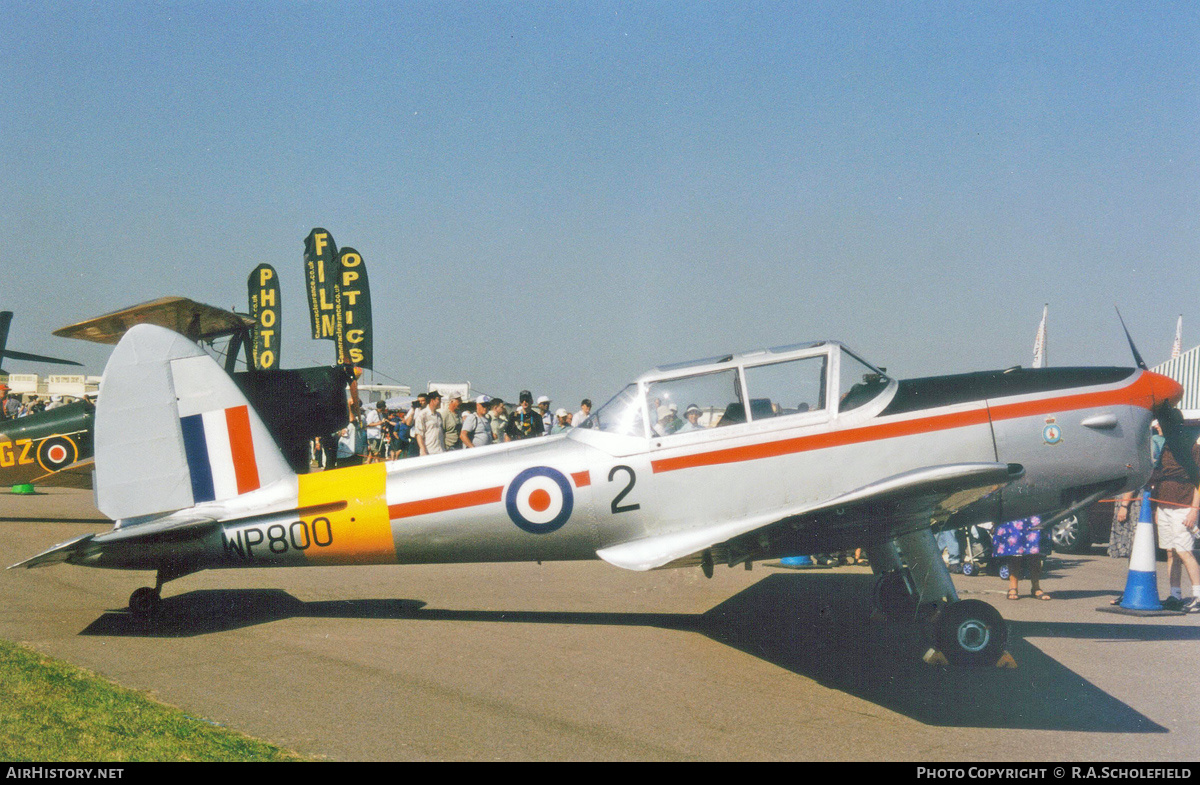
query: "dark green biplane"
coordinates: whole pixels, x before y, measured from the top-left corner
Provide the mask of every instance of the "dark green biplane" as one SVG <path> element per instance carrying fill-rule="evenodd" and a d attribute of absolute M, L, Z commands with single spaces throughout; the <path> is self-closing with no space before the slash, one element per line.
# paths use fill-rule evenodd
<path fill-rule="evenodd" d="M 294 471 L 302 473 L 309 471 L 309 443 L 312 438 L 338 432 L 349 422 L 346 389 L 354 377 L 351 369 L 339 366 L 276 370 L 233 370 L 238 354 L 244 347 L 249 354 L 249 335 L 255 321 L 246 316 L 181 297 L 165 297 L 55 330 L 53 335 L 115 345 L 126 331 L 137 324 L 147 323 L 169 328 L 199 343 L 210 345 L 227 337 L 225 364 L 232 377 L 257 410 Z M 82 401 L 18 419 L 0 422 L 0 488 L 27 483 L 48 486 L 91 487 L 93 410 L 91 402 Z M 11 312 L 0 313 L 0 363 L 5 356 L 15 359 L 80 365 L 69 361 L 3 350 Z"/>

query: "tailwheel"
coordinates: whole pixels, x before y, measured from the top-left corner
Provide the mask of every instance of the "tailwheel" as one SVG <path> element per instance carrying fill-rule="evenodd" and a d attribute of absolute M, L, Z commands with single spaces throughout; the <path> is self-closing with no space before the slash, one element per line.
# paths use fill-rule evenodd
<path fill-rule="evenodd" d="M 156 588 L 144 587 L 134 590 L 129 599 L 129 610 L 136 618 L 145 620 L 154 618 L 158 614 L 162 603 L 160 590 Z"/>
<path fill-rule="evenodd" d="M 961 665 L 988 666 L 995 664 L 1003 654 L 1007 636 L 1007 626 L 999 612 L 989 604 L 980 600 L 968 599 L 944 605 L 935 622 L 935 638 L 937 647 L 951 664 Z"/>

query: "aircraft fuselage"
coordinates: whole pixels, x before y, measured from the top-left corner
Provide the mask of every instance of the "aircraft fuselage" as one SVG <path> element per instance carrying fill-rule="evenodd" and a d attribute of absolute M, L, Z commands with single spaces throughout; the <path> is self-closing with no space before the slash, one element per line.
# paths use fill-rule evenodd
<path fill-rule="evenodd" d="M 894 382 L 868 403 L 845 412 L 829 410 L 762 417 L 724 427 L 637 436 L 592 429 L 428 457 L 344 468 L 296 477 L 294 487 L 272 487 L 190 509 L 185 515 L 209 514 L 216 522 L 205 530 L 121 549 L 116 540 L 80 563 L 117 568 L 159 568 L 172 563 L 192 570 L 230 567 L 593 559 L 612 545 L 712 528 L 728 521 L 771 521 L 854 491 L 880 479 L 931 466 L 979 463 L 1021 464 L 1025 476 L 970 507 L 952 525 L 1056 513 L 1100 488 L 1111 494 L 1141 486 L 1150 473 L 1149 426 L 1154 402 L 1170 392 L 1160 376 L 1132 369 L 1022 370 Z M 824 550 L 860 545 L 896 534 L 855 520 L 840 528 L 834 515 L 829 526 L 803 528 L 765 543 L 752 558 L 783 556 L 810 541 Z"/>

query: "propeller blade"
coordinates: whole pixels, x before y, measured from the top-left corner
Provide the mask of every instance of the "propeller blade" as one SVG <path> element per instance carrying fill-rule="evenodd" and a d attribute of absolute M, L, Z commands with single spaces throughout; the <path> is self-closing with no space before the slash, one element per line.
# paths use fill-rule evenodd
<path fill-rule="evenodd" d="M 2 354 L 4 358 L 16 359 L 27 361 L 57 364 L 79 366 L 84 365 L 78 362 L 62 359 L 27 353 L 11 350 L 4 350 Z"/>
<path fill-rule="evenodd" d="M 1148 370 L 1147 366 L 1138 351 L 1120 313 L 1119 308 L 1116 308 L 1118 316 L 1137 365 L 1141 370 Z"/>
<path fill-rule="evenodd" d="M 1168 403 L 1165 403 L 1156 408 L 1155 413 L 1164 438 L 1166 447 L 1188 476 L 1193 485 L 1200 486 L 1200 467 L 1193 458 L 1192 451 L 1195 443 L 1185 427 L 1182 414 L 1178 409 Z"/>

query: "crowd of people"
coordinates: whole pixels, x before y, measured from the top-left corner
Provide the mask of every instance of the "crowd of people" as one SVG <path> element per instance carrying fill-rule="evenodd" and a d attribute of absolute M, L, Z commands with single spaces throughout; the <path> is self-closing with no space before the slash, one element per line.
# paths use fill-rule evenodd
<path fill-rule="evenodd" d="M 45 398 L 35 394 L 24 398 L 19 394 L 12 391 L 6 384 L 0 383 L 0 421 L 14 419 L 51 410 L 66 403 L 63 396 L 55 394 Z"/>
<path fill-rule="evenodd" d="M 592 402 L 585 397 L 574 414 L 563 408 L 551 411 L 551 399 L 543 395 L 535 401 L 529 390 L 521 391 L 515 404 L 484 395 L 465 402 L 461 394 L 451 394 L 445 402 L 441 393 L 435 390 L 418 394 L 409 408 L 389 408 L 383 400 L 366 409 L 359 400 L 352 403 L 350 423 L 339 433 L 316 440 L 313 446 L 313 464 L 327 468 L 439 454 L 454 450 L 478 448 L 492 444 L 558 434 L 579 426 L 590 416 Z"/>

